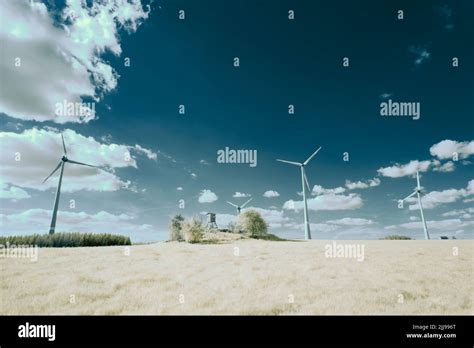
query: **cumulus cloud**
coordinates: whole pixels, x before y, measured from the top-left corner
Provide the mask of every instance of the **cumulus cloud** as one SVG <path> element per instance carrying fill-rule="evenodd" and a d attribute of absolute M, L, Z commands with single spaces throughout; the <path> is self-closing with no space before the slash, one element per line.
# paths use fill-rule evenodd
<path fill-rule="evenodd" d="M 31 197 L 26 191 L 18 187 L 12 186 L 10 184 L 10 186 L 2 182 L 0 182 L 0 199 L 6 199 L 17 200 L 26 199 Z"/>
<path fill-rule="evenodd" d="M 323 233 L 332 232 L 340 228 L 340 226 L 324 223 L 310 223 L 310 228 L 311 232 L 319 232 Z M 284 226 L 297 230 L 304 231 L 305 227 L 306 226 L 302 223 L 288 223 Z"/>
<path fill-rule="evenodd" d="M 426 222 L 429 229 L 433 230 L 449 231 L 458 230 L 461 228 L 469 227 L 474 225 L 474 221 L 464 221 L 460 219 L 446 219 L 444 220 L 434 220 Z M 387 226 L 386 229 L 404 228 L 405 229 L 415 229 L 419 230 L 423 229 L 422 221 L 414 221 L 397 225 Z"/>
<path fill-rule="evenodd" d="M 458 189 L 448 189 L 440 191 L 432 191 L 428 193 L 422 197 L 422 205 L 424 209 L 432 209 L 438 206 L 443 204 L 452 203 L 469 196 L 474 195 L 474 179 L 469 181 L 466 188 Z M 408 199 L 407 198 L 407 202 L 412 203 L 409 207 L 410 210 L 414 210 L 419 209 L 417 198 L 412 197 Z"/>
<path fill-rule="evenodd" d="M 430 154 L 440 159 L 453 159 L 456 153 L 460 159 L 465 159 L 474 154 L 474 141 L 467 141 L 461 142 L 450 140 L 444 140 L 430 147 Z"/>
<path fill-rule="evenodd" d="M 136 31 L 141 22 L 147 18 L 149 10 L 144 9 L 140 0 L 117 0 L 88 2 L 84 1 L 67 0 L 60 13 L 49 12 L 45 4 L 35 1 L 17 0 L 15 1 L 2 1 L 0 16 L 0 39 L 2 43 L 2 63 L 0 69 L 3 84 L 9 87 L 0 89 L 0 112 L 19 119 L 62 123 L 71 122 L 87 122 L 94 119 L 95 115 L 78 113 L 68 115 L 57 113 L 56 104 L 65 102 L 72 103 L 80 103 L 87 99 L 98 101 L 104 94 L 116 89 L 118 75 L 112 67 L 103 57 L 105 52 L 117 56 L 121 54 L 119 30 L 124 29 L 130 33 Z"/>
<path fill-rule="evenodd" d="M 134 154 L 145 154 L 152 157 L 153 151 L 140 147 L 115 144 L 104 144 L 91 137 L 86 137 L 68 129 L 63 132 L 69 159 L 98 166 L 108 168 L 108 171 L 71 164 L 66 164 L 65 169 L 62 190 L 66 192 L 71 192 L 81 190 L 106 191 L 113 191 L 130 186 L 131 182 L 121 180 L 115 173 L 116 168 L 132 167 L 137 169 L 137 163 Z M 0 164 L 2 168 L 2 179 L 3 183 L 31 189 L 44 190 L 57 186 L 57 181 L 53 176 L 46 183 L 42 184 L 43 179 L 56 167 L 63 154 L 61 136 L 53 129 L 33 129 L 25 130 L 21 133 L 0 132 L 0 140 L 2 147 L 0 154 Z"/>
<path fill-rule="evenodd" d="M 235 192 L 233 195 L 234 198 L 239 198 L 250 197 L 251 195 L 247 193 Z"/>
<path fill-rule="evenodd" d="M 357 226 L 370 225 L 374 223 L 373 221 L 369 219 L 359 218 L 343 218 L 336 220 L 332 220 L 326 221 L 326 223 L 340 225 Z"/>
<path fill-rule="evenodd" d="M 433 171 L 442 172 L 451 172 L 455 170 L 454 162 L 450 161 L 446 162 L 447 163 L 441 164 L 438 160 L 434 160 L 433 163 L 434 164 Z"/>
<path fill-rule="evenodd" d="M 205 189 L 201 191 L 198 199 L 199 203 L 210 203 L 214 202 L 218 200 L 218 196 L 213 192 L 211 190 Z"/>
<path fill-rule="evenodd" d="M 343 187 L 339 187 L 327 189 L 319 185 L 314 185 L 312 192 L 313 195 L 330 194 L 339 194 L 345 192 L 346 189 Z"/>
<path fill-rule="evenodd" d="M 378 173 L 383 176 L 387 177 L 396 178 L 407 176 L 412 176 L 416 174 L 416 171 L 425 172 L 429 169 L 432 164 L 430 160 L 423 161 L 413 160 L 406 164 L 396 164 L 392 166 L 388 167 L 383 167 L 378 169 Z"/>
<path fill-rule="evenodd" d="M 457 216 L 464 219 L 470 219 L 474 213 L 474 208 L 468 208 L 466 209 L 462 209 L 449 211 L 442 214 L 442 216 L 446 217 Z"/>
<path fill-rule="evenodd" d="M 181 191 L 184 189 L 181 187 L 177 187 L 176 190 Z"/>
<path fill-rule="evenodd" d="M 289 218 L 284 216 L 284 212 L 282 210 L 272 209 L 267 209 L 256 207 L 247 207 L 249 208 L 244 208 L 243 211 L 252 210 L 254 210 L 261 214 L 262 218 L 273 228 L 278 227 L 282 227 L 282 224 L 291 220 Z"/>
<path fill-rule="evenodd" d="M 370 187 L 375 187 L 380 185 L 381 181 L 379 178 L 375 177 L 375 178 L 364 181 L 351 182 L 350 180 L 346 180 L 345 185 L 348 190 L 361 189 L 366 189 Z"/>
<path fill-rule="evenodd" d="M 267 190 L 269 191 L 264 192 L 263 197 L 270 198 L 279 197 L 280 195 L 277 191 L 271 190 Z"/>
<path fill-rule="evenodd" d="M 351 210 L 360 208 L 363 206 L 363 202 L 361 198 L 358 194 L 352 193 L 345 195 L 338 194 L 332 193 L 323 194 L 313 198 L 307 199 L 308 209 L 316 211 L 321 210 Z M 283 209 L 288 210 L 293 210 L 298 211 L 303 209 L 303 201 L 299 201 L 289 200 L 284 203 Z"/>

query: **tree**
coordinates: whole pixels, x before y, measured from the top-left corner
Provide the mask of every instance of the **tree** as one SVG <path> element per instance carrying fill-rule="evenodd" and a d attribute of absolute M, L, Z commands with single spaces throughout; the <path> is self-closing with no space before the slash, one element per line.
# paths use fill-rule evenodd
<path fill-rule="evenodd" d="M 239 223 L 248 234 L 252 237 L 262 237 L 267 235 L 268 227 L 266 221 L 262 217 L 260 213 L 254 210 L 248 210 L 240 215 L 239 219 Z"/>
<path fill-rule="evenodd" d="M 182 228 L 186 242 L 191 243 L 197 243 L 201 242 L 204 236 L 206 229 L 206 228 L 201 221 L 197 218 L 191 218 L 193 219 L 188 219 L 182 224 Z"/>
<path fill-rule="evenodd" d="M 182 225 L 184 221 L 184 217 L 182 215 L 178 214 L 173 217 L 171 221 L 170 230 L 170 240 L 175 241 L 180 241 L 184 240 L 183 232 L 182 229 Z"/>

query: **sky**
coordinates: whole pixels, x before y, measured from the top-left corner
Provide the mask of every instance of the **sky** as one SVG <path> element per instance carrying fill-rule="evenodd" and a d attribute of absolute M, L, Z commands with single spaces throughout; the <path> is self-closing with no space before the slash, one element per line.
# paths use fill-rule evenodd
<path fill-rule="evenodd" d="M 205 212 L 216 212 L 219 228 L 236 220 L 236 209 L 225 201 L 241 204 L 253 197 L 245 208 L 258 210 L 269 224 L 270 232 L 286 238 L 304 238 L 300 168 L 275 161 L 279 158 L 301 163 L 322 145 L 322 149 L 305 168 L 312 192 L 307 199 L 313 239 L 376 239 L 395 234 L 424 239 L 417 200 L 409 198 L 401 209 L 397 201 L 410 194 L 416 185 L 415 172 L 420 171 L 425 216 L 431 237 L 474 238 L 474 67 L 474 3 L 470 1 L 319 1 L 151 1 L 129 0 L 95 1 L 0 1 L 1 80 L 0 87 L 0 199 L 1 235 L 20 235 L 48 232 L 59 173 L 42 183 L 62 157 L 61 132 L 64 137 L 70 159 L 100 166 L 106 170 L 66 164 L 56 230 L 124 234 L 136 242 L 167 240 L 169 220 L 175 214 L 205 218 Z M 245 150 L 257 157 L 241 159 L 246 163 L 219 160 L 219 151 Z"/>

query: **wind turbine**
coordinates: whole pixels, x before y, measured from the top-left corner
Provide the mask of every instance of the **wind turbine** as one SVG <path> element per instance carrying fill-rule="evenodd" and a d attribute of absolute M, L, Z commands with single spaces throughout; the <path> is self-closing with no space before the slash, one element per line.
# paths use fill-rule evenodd
<path fill-rule="evenodd" d="M 402 201 L 402 202 L 414 196 L 415 195 L 417 195 L 420 212 L 424 231 L 425 239 L 428 240 L 430 239 L 426 223 L 424 216 L 421 199 L 421 194 L 422 194 L 420 182 L 419 173 L 420 172 L 416 171 L 417 185 L 413 193 L 412 193 L 400 201 Z"/>
<path fill-rule="evenodd" d="M 61 134 L 63 149 L 63 155 L 59 163 L 55 169 L 44 179 L 42 183 L 44 183 L 59 169 L 61 169 L 60 172 L 59 180 L 57 189 L 53 208 L 53 212 L 49 232 L 49 234 L 53 234 L 55 231 L 57 213 L 60 195 L 62 181 L 65 164 L 69 163 L 97 168 L 102 169 L 96 166 L 75 161 L 67 158 L 67 152 L 65 144 L 63 135 Z"/>
<path fill-rule="evenodd" d="M 233 206 L 238 209 L 237 210 L 238 214 L 240 214 L 242 208 L 250 202 L 253 198 L 250 198 L 250 199 L 246 201 L 246 202 L 241 205 L 240 206 L 228 201 L 226 202 L 229 204 Z"/>
<path fill-rule="evenodd" d="M 312 159 L 321 149 L 323 147 L 319 147 L 307 160 L 302 163 L 290 161 L 285 160 L 277 159 L 277 161 L 294 165 L 299 166 L 301 170 L 301 175 L 302 187 L 304 207 L 304 219 L 305 235 L 305 239 L 311 239 L 311 235 L 309 222 L 308 217 L 308 212 L 306 196 L 306 186 L 311 193 L 311 189 L 308 182 L 305 172 L 305 167 Z"/>

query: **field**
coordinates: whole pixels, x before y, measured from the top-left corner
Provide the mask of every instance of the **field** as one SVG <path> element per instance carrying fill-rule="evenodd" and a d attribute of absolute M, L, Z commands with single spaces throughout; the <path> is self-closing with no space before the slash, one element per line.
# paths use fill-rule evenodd
<path fill-rule="evenodd" d="M 278 242 L 254 240 L 238 240 L 220 244 L 192 244 L 169 242 L 141 245 L 108 247 L 50 248 L 39 249 L 37 263 L 25 258 L 0 258 L 0 314 L 242 314 L 261 315 L 284 314 L 472 314 L 474 289 L 473 264 L 474 241 L 449 240 L 417 241 L 337 241 L 346 244 L 360 244 L 364 246 L 364 261 L 351 258 L 329 258 L 325 256 L 325 245 L 334 241 L 294 241 Z"/>

